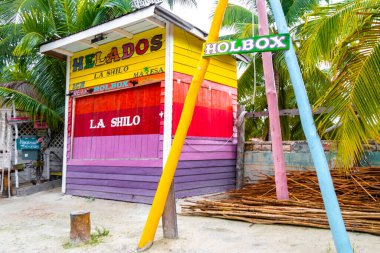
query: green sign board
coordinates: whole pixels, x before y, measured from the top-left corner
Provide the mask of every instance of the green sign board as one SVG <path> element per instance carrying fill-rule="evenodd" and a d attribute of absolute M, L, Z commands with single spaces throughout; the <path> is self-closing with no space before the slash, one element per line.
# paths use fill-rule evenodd
<path fill-rule="evenodd" d="M 18 138 L 16 142 L 17 148 L 19 150 L 40 150 L 41 146 L 40 143 L 37 142 L 37 138 Z"/>
<path fill-rule="evenodd" d="M 242 54 L 256 52 L 264 52 L 273 51 L 288 50 L 290 46 L 290 38 L 289 34 L 274 34 L 276 35 L 256 36 L 254 37 L 241 39 L 220 41 L 212 43 L 204 43 L 203 48 L 203 57 L 207 57 L 221 55 L 238 54 Z"/>

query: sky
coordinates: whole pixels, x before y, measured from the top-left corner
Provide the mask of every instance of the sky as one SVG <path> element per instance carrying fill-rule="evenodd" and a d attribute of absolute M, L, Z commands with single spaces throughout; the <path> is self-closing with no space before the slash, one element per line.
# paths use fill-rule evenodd
<path fill-rule="evenodd" d="M 208 32 L 209 28 L 211 24 L 211 19 L 209 19 L 210 14 L 213 8 L 215 8 L 214 4 L 214 0 L 198 0 L 197 2 L 198 6 L 197 8 L 193 7 L 194 8 L 184 7 L 178 5 L 173 8 L 173 12 L 180 17 L 194 25 Z"/>
<path fill-rule="evenodd" d="M 215 7 L 214 2 L 215 4 L 215 0 L 197 0 L 198 7 L 197 8 L 193 7 L 194 8 L 185 7 L 178 5 L 177 5 L 173 8 L 173 12 L 180 17 L 201 29 L 207 32 L 209 31 L 209 28 L 211 24 L 211 19 L 209 18 L 212 11 Z M 331 3 L 335 3 L 343 0 L 330 0 Z M 231 0 L 228 2 L 232 3 L 236 3 L 238 1 L 236 0 Z"/>

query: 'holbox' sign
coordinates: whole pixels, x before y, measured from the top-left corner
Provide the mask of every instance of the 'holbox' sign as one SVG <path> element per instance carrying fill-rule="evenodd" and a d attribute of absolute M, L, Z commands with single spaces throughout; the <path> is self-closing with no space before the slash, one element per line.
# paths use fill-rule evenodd
<path fill-rule="evenodd" d="M 288 50 L 290 45 L 290 38 L 289 34 L 277 34 L 275 35 L 257 36 L 249 38 L 233 40 L 220 41 L 212 43 L 204 43 L 203 47 L 204 57 L 214 56 L 218 55 L 239 54 L 249 53 L 254 52 L 263 52 L 284 50 Z"/>

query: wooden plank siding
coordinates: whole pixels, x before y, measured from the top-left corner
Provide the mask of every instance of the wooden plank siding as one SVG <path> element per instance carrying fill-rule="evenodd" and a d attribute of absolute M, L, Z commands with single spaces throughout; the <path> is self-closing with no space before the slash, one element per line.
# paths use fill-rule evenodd
<path fill-rule="evenodd" d="M 235 188 L 236 146 L 236 129 L 234 125 L 236 117 L 237 105 L 236 107 L 237 92 L 235 88 L 205 80 L 202 84 L 196 105 L 193 118 L 182 152 L 175 177 L 175 191 L 178 198 L 197 195 L 220 192 Z M 174 106 L 183 104 L 192 77 L 182 73 L 174 72 L 173 105 L 173 135 L 174 135 L 182 109 L 182 106 Z"/>
<path fill-rule="evenodd" d="M 115 49 L 119 57 L 109 64 L 105 64 L 73 71 L 73 59 L 71 63 L 70 90 L 77 88 L 74 84 L 84 82 L 82 88 L 86 89 L 117 82 L 125 83 L 125 80 L 138 80 L 138 87 L 131 87 L 130 81 L 127 88 L 107 90 L 94 94 L 84 93 L 88 96 L 70 96 L 68 141 L 67 194 L 145 203 L 150 203 L 155 192 L 162 169 L 162 158 L 160 147 L 160 136 L 163 132 L 163 119 L 158 115 L 164 109 L 164 81 L 161 82 L 163 75 L 156 83 L 144 85 L 157 77 L 155 70 L 160 72 L 165 70 L 165 54 L 166 42 L 165 29 L 157 28 L 137 34 L 131 39 L 124 38 L 113 42 L 102 45 L 97 49 L 89 49 L 75 54 L 72 59 L 102 52 L 102 58 Z M 124 60 L 122 45 L 129 44 L 136 46 L 140 40 L 146 39 L 150 45 L 153 37 L 162 34 L 162 45 L 158 50 L 154 50 L 150 47 L 146 53 L 140 55 L 135 51 L 132 56 Z M 116 117 L 130 116 L 139 115 L 141 122 L 136 126 L 110 128 L 110 121 Z M 104 120 L 106 128 L 90 129 L 90 119 L 95 125 L 100 119 Z M 102 72 L 106 75 L 95 74 Z"/>
<path fill-rule="evenodd" d="M 73 125 L 73 146 L 71 159 L 68 163 L 67 176 L 67 193 L 73 195 L 84 196 L 145 203 L 150 203 L 154 195 L 162 169 L 162 160 L 159 145 L 161 145 L 160 138 L 162 117 L 160 118 L 159 113 L 162 106 L 161 99 L 163 87 L 161 83 L 157 83 L 139 87 L 89 96 L 77 99 L 76 107 L 72 109 L 75 113 L 73 118 L 78 125 Z M 110 121 L 109 114 L 119 116 L 129 110 L 141 116 L 141 128 L 131 126 L 126 129 L 117 129 L 108 133 L 105 129 L 90 129 L 88 125 L 85 130 L 81 130 L 92 118 L 102 118 L 106 122 Z M 81 121 L 79 116 L 86 119 Z M 154 114 L 150 113 L 153 107 Z"/>
<path fill-rule="evenodd" d="M 185 74 L 191 77 L 194 73 L 200 58 L 202 47 L 204 41 L 177 27 L 175 27 L 174 32 L 174 64 L 173 66 L 174 72 Z M 205 80 L 211 81 L 215 83 L 221 84 L 235 88 L 237 87 L 236 60 L 230 56 L 219 56 L 211 59 L 207 72 L 205 76 Z"/>
<path fill-rule="evenodd" d="M 68 139 L 67 194 L 150 204 L 153 199 L 162 171 L 164 120 L 164 116 L 155 119 L 153 124 L 157 124 L 153 134 L 149 129 L 141 134 L 137 128 L 127 130 L 132 132 L 109 133 L 105 130 L 96 129 L 92 132 L 81 131 L 80 127 L 94 117 L 95 113 L 105 113 L 100 117 L 108 120 L 107 112 L 114 107 L 121 111 L 120 99 L 124 98 L 125 103 L 130 110 L 143 103 L 156 106 L 154 113 L 164 112 L 165 90 L 165 80 L 159 83 L 146 85 L 146 90 L 154 86 L 158 88 L 153 97 L 142 95 L 141 100 L 135 91 L 145 88 L 130 88 L 123 90 L 90 95 L 82 100 L 70 97 Z M 236 117 L 237 94 L 236 87 L 236 62 L 230 56 L 216 58 L 211 61 L 210 70 L 203 82 L 192 123 L 178 165 L 174 181 L 174 187 L 177 198 L 225 191 L 235 188 L 236 144 L 236 128 L 234 124 Z M 202 41 L 176 28 L 174 37 L 173 114 L 173 136 L 177 127 L 183 105 L 201 49 Z M 165 56 L 161 51 L 165 50 L 166 45 L 164 37 L 162 49 L 142 56 L 142 64 L 159 61 L 165 62 Z M 89 77 L 91 70 L 85 70 L 72 76 L 71 84 L 78 82 L 81 77 Z M 160 31 L 156 29 L 144 34 L 136 36 L 136 40 L 145 37 L 149 38 Z M 87 114 L 90 107 L 97 108 L 89 117 L 85 116 L 82 121 L 78 118 L 79 114 Z M 96 81 L 86 82 L 85 86 L 102 84 L 104 79 Z M 118 81 L 128 77 L 120 75 L 109 81 Z M 138 56 L 134 55 L 130 62 L 138 62 Z M 81 56 L 91 53 L 91 49 L 80 53 Z M 114 45 L 104 45 L 105 51 L 109 50 Z M 96 96 L 104 98 L 97 101 Z M 129 92 L 135 95 L 125 96 Z M 116 66 L 122 65 L 120 60 Z M 129 68 L 134 71 L 133 65 Z"/>

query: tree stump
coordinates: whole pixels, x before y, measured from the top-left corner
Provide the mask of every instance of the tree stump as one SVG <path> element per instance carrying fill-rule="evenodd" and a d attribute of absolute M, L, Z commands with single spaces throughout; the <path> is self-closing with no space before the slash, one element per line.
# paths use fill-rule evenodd
<path fill-rule="evenodd" d="M 3 192 L 1 193 L 3 197 L 10 197 L 12 194 L 12 180 L 11 182 L 9 173 L 10 174 L 8 170 L 6 170 L 4 174 L 3 185 Z"/>
<path fill-rule="evenodd" d="M 72 212 L 70 215 L 71 226 L 70 235 L 70 239 L 72 244 L 84 243 L 89 241 L 90 239 L 91 227 L 90 216 L 90 212 L 88 211 L 80 211 L 76 212 Z"/>

